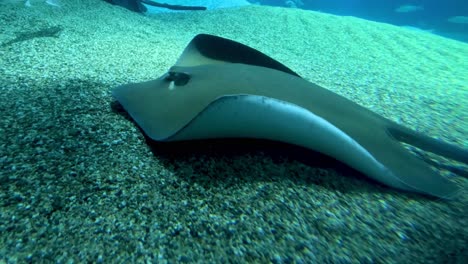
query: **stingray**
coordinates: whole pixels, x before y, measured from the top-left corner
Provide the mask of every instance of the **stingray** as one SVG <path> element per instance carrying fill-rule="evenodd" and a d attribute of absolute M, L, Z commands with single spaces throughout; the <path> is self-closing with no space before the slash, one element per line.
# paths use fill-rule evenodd
<path fill-rule="evenodd" d="M 283 142 L 300 146 L 328 155 L 379 182 L 398 189 L 448 199 L 460 189 L 455 183 L 441 176 L 426 163 L 402 146 L 401 142 L 468 164 L 468 150 L 431 138 L 402 126 L 375 113 L 345 98 L 306 80 L 284 65 L 261 52 L 235 41 L 207 34 L 200 34 L 193 38 L 175 64 L 167 72 L 157 79 L 141 83 L 128 84 L 116 87 L 112 94 L 151 140 L 166 142 L 220 138 L 243 138 L 264 139 Z"/>

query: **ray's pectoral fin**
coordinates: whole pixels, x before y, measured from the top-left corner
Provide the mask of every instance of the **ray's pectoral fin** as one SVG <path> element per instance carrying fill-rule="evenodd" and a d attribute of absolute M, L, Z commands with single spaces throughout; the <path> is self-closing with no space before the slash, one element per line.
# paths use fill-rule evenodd
<path fill-rule="evenodd" d="M 193 38 L 184 50 L 174 66 L 180 66 L 187 67 L 211 64 L 215 64 L 238 63 L 268 68 L 276 70 L 299 77 L 299 75 L 285 65 L 257 50 L 235 41 L 207 34 L 199 34 Z"/>
<path fill-rule="evenodd" d="M 428 164 L 410 152 L 402 146 L 400 142 L 394 141 L 385 145 L 387 146 L 382 151 L 382 152 L 375 155 L 392 173 L 398 177 L 398 179 L 402 185 L 401 187 L 393 186 L 397 188 L 415 192 L 422 193 L 442 198 L 450 198 L 456 195 L 460 190 L 457 184 L 440 175 L 428 166 Z"/>

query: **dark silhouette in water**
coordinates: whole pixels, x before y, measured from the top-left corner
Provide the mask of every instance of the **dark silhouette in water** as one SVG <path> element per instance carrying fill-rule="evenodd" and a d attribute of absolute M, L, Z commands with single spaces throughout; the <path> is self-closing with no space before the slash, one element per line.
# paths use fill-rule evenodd
<path fill-rule="evenodd" d="M 165 8 L 171 10 L 206 10 L 206 7 L 200 6 L 192 6 L 178 5 L 174 5 L 163 3 L 157 1 L 143 0 L 105 0 L 105 1 L 115 5 L 119 5 L 128 9 L 135 12 L 143 13 L 147 11 L 147 9 L 144 4 L 160 8 Z"/>
<path fill-rule="evenodd" d="M 49 37 L 58 38 L 63 29 L 61 26 L 52 26 L 54 27 L 49 27 L 34 31 L 23 32 L 17 33 L 15 38 L 0 45 L 0 47 L 5 47 L 11 45 L 15 43 L 31 40 L 37 38 Z"/>

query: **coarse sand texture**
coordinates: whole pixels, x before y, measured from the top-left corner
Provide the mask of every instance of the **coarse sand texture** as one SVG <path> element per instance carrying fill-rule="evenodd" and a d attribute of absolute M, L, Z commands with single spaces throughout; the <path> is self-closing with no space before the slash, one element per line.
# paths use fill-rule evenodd
<path fill-rule="evenodd" d="M 78 263 L 89 262 L 112 263 L 244 263 L 467 263 L 468 211 L 467 179 L 459 176 L 468 170 L 465 165 L 407 146 L 407 150 L 432 164 L 432 168 L 464 190 L 454 200 L 440 200 L 396 190 L 370 180 L 350 167 L 319 154 L 290 146 L 259 141 L 231 141 L 221 140 L 186 143 L 158 143 L 149 141 L 111 95 L 112 89 L 120 85 L 154 80 L 168 71 L 193 37 L 203 33 L 234 40 L 261 51 L 292 69 L 305 79 L 346 98 L 388 119 L 423 134 L 468 149 L 468 44 L 425 33 L 349 17 L 340 17 L 316 12 L 253 5 L 242 7 L 183 13 L 166 13 L 144 16 L 99 0 L 61 1 L 60 9 L 37 0 L 30 9 L 21 4 L 0 2 L 0 154 L 0 263 Z"/>

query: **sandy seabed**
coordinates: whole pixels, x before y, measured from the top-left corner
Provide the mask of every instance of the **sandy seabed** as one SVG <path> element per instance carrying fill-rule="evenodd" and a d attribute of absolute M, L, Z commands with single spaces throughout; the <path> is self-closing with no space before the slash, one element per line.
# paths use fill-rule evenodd
<path fill-rule="evenodd" d="M 51 261 L 58 262 L 179 262 L 368 263 L 467 263 L 468 230 L 467 181 L 445 171 L 440 172 L 455 179 L 464 190 L 455 201 L 438 201 L 384 187 L 333 161 L 305 162 L 276 148 L 274 152 L 258 147 L 237 148 L 233 151 L 219 150 L 219 142 L 190 145 L 161 145 L 148 143 L 141 132 L 116 105 L 109 91 L 116 85 L 158 78 L 175 62 L 187 43 L 198 33 L 209 33 L 236 40 L 260 50 L 285 64 L 307 79 L 348 98 L 388 118 L 424 133 L 467 148 L 468 144 L 468 44 L 429 34 L 359 19 L 300 10 L 256 6 L 200 12 L 141 16 L 100 1 L 84 0 L 57 8 L 38 3 L 31 9 L 18 4 L 0 4 L 0 135 L 0 263 Z M 177 146 L 181 151 L 166 151 Z"/>

